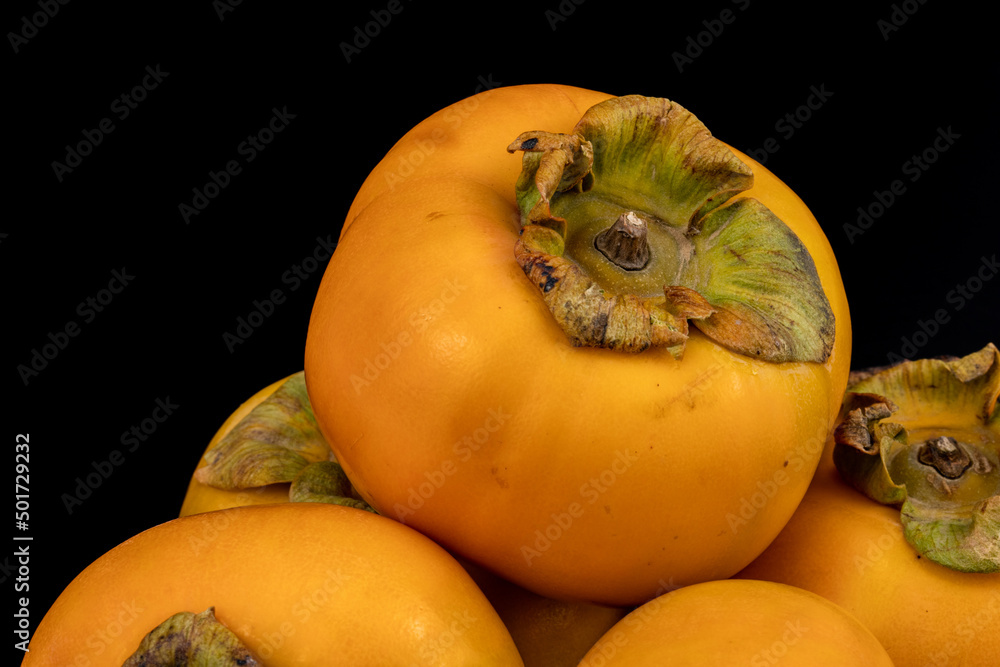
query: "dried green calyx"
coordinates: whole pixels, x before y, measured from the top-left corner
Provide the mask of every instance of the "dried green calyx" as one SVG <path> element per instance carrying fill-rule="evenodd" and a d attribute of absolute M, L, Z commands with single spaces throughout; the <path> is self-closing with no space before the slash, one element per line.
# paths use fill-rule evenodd
<path fill-rule="evenodd" d="M 275 391 L 258 405 L 212 448 L 205 453 L 206 465 L 196 470 L 194 478 L 201 483 L 228 491 L 242 490 L 280 483 L 290 483 L 289 498 L 291 502 L 326 502 L 375 511 L 360 498 L 341 467 L 333 458 L 333 454 L 316 421 L 306 389 L 303 371 L 292 376 Z"/>
<path fill-rule="evenodd" d="M 292 482 L 289 493 L 289 502 L 322 502 L 353 507 L 375 513 L 374 509 L 360 497 L 340 465 L 334 461 L 320 461 L 308 465 Z"/>
<path fill-rule="evenodd" d="M 931 359 L 911 361 L 863 375 L 849 388 L 835 432 L 834 462 L 844 479 L 878 503 L 901 506 L 901 520 L 907 541 L 922 555 L 942 565 L 964 572 L 1000 572 L 1000 360 L 998 349 L 992 343 L 976 353 L 954 360 Z"/>
<path fill-rule="evenodd" d="M 233 666 L 256 667 L 261 664 L 237 636 L 216 618 L 213 607 L 201 613 L 181 612 L 170 617 L 144 637 L 135 653 L 124 662 L 122 667 L 222 667 Z"/>
<path fill-rule="evenodd" d="M 514 255 L 531 281 L 536 284 L 554 317 L 575 344 L 633 352 L 664 345 L 679 359 L 689 334 L 689 321 L 718 343 L 734 351 L 769 361 L 825 361 L 832 351 L 835 329 L 834 317 L 811 256 L 796 235 L 759 200 L 735 196 L 753 186 L 753 172 L 688 111 L 665 99 L 628 96 L 608 100 L 589 109 L 570 135 L 536 131 L 520 134 L 506 150 L 524 152 L 522 171 L 515 188 L 523 228 Z"/>

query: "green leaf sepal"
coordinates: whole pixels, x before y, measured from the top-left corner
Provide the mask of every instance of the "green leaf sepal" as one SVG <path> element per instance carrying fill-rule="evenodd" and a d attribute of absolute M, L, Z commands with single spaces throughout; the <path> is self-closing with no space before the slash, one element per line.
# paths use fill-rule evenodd
<path fill-rule="evenodd" d="M 843 479 L 876 502 L 900 507 L 900 518 L 906 540 L 921 556 L 956 571 L 975 573 L 1000 572 L 1000 357 L 997 348 L 991 343 L 979 351 L 959 359 L 922 359 L 854 375 L 834 433 L 834 462 Z"/>
<path fill-rule="evenodd" d="M 836 321 L 810 254 L 792 230 L 759 200 L 736 196 L 753 186 L 753 173 L 689 111 L 668 100 L 634 95 L 610 99 L 589 109 L 570 135 L 531 130 L 518 136 L 506 150 L 523 152 L 522 171 L 514 188 L 523 226 L 514 255 L 573 344 L 633 352 L 664 345 L 679 359 L 689 334 L 689 321 L 711 339 L 733 351 L 772 362 L 824 362 L 832 352 Z M 606 235 L 616 232 L 612 243 L 605 244 Z"/>

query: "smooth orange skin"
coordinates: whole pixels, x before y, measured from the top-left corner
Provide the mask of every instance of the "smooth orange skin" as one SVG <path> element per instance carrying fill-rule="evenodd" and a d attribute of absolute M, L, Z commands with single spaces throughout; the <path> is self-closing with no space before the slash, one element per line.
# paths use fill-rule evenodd
<path fill-rule="evenodd" d="M 601 635 L 625 615 L 625 609 L 582 603 L 563 602 L 542 597 L 504 580 L 485 569 L 462 559 L 458 561 L 481 589 L 504 623 L 511 635 L 526 667 L 575 667 L 584 654 Z M 180 516 L 195 514 L 241 506 L 288 502 L 289 484 L 276 484 L 260 489 L 234 492 L 219 490 L 199 482 L 192 477 Z M 255 407 L 285 382 L 286 378 L 259 391 L 240 406 L 222 425 L 206 449 L 210 449 Z M 198 467 L 204 465 L 203 458 Z"/>
<path fill-rule="evenodd" d="M 269 667 L 312 665 L 452 665 L 465 667 L 522 665 L 509 633 L 472 579 L 451 556 L 424 536 L 396 522 L 359 510 L 329 504 L 283 504 L 232 509 L 173 520 L 139 534 L 98 559 L 71 582 L 38 625 L 23 663 L 24 667 L 121 666 L 147 632 L 177 611 L 201 612 L 214 605 L 217 616 Z"/>
<path fill-rule="evenodd" d="M 576 667 L 595 642 L 628 613 L 629 609 L 591 604 L 560 601 L 538 595 L 503 579 L 474 564 L 459 558 L 459 562 L 465 567 L 487 597 L 511 634 L 526 667 Z"/>
<path fill-rule="evenodd" d="M 837 320 L 836 347 L 826 363 L 770 364 L 728 352 L 695 331 L 680 362 L 661 349 L 630 355 L 572 346 L 512 257 L 519 223 L 512 190 L 522 161 L 504 149 L 523 130 L 570 131 L 587 108 L 609 95 L 563 86 L 520 86 L 490 90 L 435 114 L 401 139 L 362 186 L 319 290 L 308 332 L 305 361 L 307 387 L 319 422 L 336 455 L 363 497 L 382 513 L 410 524 L 455 552 L 543 596 L 621 606 L 642 603 L 664 587 L 730 577 L 755 558 L 781 530 L 805 492 L 846 385 L 851 337 L 848 308 L 836 261 L 821 228 L 798 197 L 759 164 L 737 152 L 754 169 L 756 184 L 746 195 L 760 198 L 796 232 L 812 254 Z M 749 504 L 771 488 L 758 509 Z M 403 168 L 420 161 L 411 174 Z"/>
<path fill-rule="evenodd" d="M 192 476 L 179 515 L 182 517 L 204 512 L 243 506 L 284 502 L 288 502 L 289 483 L 274 484 L 258 488 L 235 491 L 222 490 L 202 483 Z M 257 392 L 238 407 L 222 424 L 207 446 L 205 454 L 212 449 L 251 411 L 290 378 L 285 378 L 271 384 Z M 204 467 L 207 462 L 203 455 L 195 469 Z"/>
<path fill-rule="evenodd" d="M 923 667 L 927 665 L 960 665 L 964 667 L 990 667 L 996 665 L 1000 647 L 1000 574 L 970 574 L 954 571 L 919 556 L 904 538 L 898 509 L 875 503 L 842 481 L 832 461 L 830 442 L 814 480 L 794 516 L 772 545 L 755 561 L 737 575 L 741 578 L 762 579 L 794 585 L 814 592 L 848 610 L 873 632 L 899 667 Z"/>
<path fill-rule="evenodd" d="M 600 639 L 582 661 L 579 667 L 688 667 L 731 667 L 735 665 L 762 667 L 778 664 L 789 667 L 891 667 L 893 663 L 877 640 L 857 619 L 825 599 L 798 588 L 760 581 L 725 580 L 699 584 L 670 592 L 635 610 Z"/>

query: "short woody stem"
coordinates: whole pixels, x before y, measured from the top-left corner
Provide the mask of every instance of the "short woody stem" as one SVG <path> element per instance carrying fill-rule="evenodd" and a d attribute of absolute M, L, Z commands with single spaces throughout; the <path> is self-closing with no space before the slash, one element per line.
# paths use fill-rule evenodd
<path fill-rule="evenodd" d="M 645 267 L 649 260 L 650 253 L 647 238 L 647 223 L 633 212 L 629 211 L 620 216 L 613 225 L 596 236 L 594 243 L 596 248 L 610 261 L 624 270 L 639 270 Z"/>
<path fill-rule="evenodd" d="M 956 439 L 946 436 L 942 436 L 926 442 L 919 451 L 918 460 L 922 463 L 932 467 L 943 476 L 949 479 L 958 479 L 972 464 L 970 457 L 957 443 Z"/>

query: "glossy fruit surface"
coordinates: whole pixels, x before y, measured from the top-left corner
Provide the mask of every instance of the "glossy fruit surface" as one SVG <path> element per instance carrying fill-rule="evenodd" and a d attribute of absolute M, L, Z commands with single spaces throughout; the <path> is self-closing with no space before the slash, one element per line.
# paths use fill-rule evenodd
<path fill-rule="evenodd" d="M 821 597 L 800 589 L 770 582 L 737 580 L 725 580 L 699 584 L 676 590 L 654 599 L 633 611 L 601 638 L 582 661 L 579 667 L 658 667 L 662 665 L 712 667 L 784 665 L 810 667 L 885 667 L 893 664 L 874 636 L 854 617 Z"/>
<path fill-rule="evenodd" d="M 843 482 L 831 465 L 822 467 L 791 522 L 763 554 L 737 576 L 775 581 L 807 589 L 842 606 L 864 623 L 883 644 L 898 667 L 957 664 L 969 667 L 985 667 L 995 664 L 995 657 L 1000 651 L 1000 635 L 994 630 L 1000 619 L 1000 575 L 959 573 L 919 557 L 904 538 L 897 509 L 876 504 Z"/>
<path fill-rule="evenodd" d="M 318 294 L 307 338 L 305 369 L 310 397 L 325 436 L 363 498 L 382 513 L 411 525 L 453 551 L 545 596 L 620 605 L 640 603 L 664 587 L 732 576 L 763 550 L 786 523 L 808 485 L 846 383 L 851 333 L 847 304 L 835 258 L 819 225 L 799 198 L 767 170 L 738 151 L 732 152 L 754 171 L 753 187 L 741 195 L 758 199 L 791 228 L 811 255 L 836 319 L 836 339 L 827 361 L 773 363 L 734 353 L 693 329 L 680 361 L 662 347 L 635 354 L 572 345 L 513 256 L 520 220 L 513 193 L 522 161 L 503 150 L 518 133 L 531 128 L 570 132 L 587 108 L 610 96 L 566 86 L 519 86 L 488 91 L 439 112 L 408 133 L 377 166 L 359 192 Z"/>
<path fill-rule="evenodd" d="M 585 603 L 560 601 L 538 595 L 500 578 L 488 571 L 469 562 L 459 560 L 483 591 L 511 634 L 526 667 L 576 667 L 584 655 L 602 635 L 627 614 L 628 609 Z"/>
<path fill-rule="evenodd" d="M 460 558 L 460 563 L 470 574 L 497 612 L 508 629 L 527 667 L 573 667 L 596 640 L 626 613 L 624 609 L 581 603 L 564 602 L 542 597 L 504 580 L 481 567 Z M 248 505 L 289 502 L 289 483 L 272 484 L 264 487 L 228 491 L 215 488 L 192 477 L 180 516 Z M 206 449 L 206 455 L 244 418 L 290 378 L 286 378 L 259 391 L 240 406 L 222 425 Z M 204 456 L 197 467 L 201 468 L 206 465 Z"/>
<path fill-rule="evenodd" d="M 68 585 L 35 630 L 24 665 L 28 667 L 78 665 L 120 667 L 146 633 L 178 611 L 200 612 L 214 606 L 216 616 L 268 667 L 287 665 L 517 665 L 522 664 L 508 632 L 473 581 L 455 560 L 429 539 L 397 523 L 361 510 L 319 503 L 289 503 L 232 509 L 173 520 L 139 534 L 99 558 Z"/>

